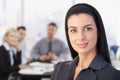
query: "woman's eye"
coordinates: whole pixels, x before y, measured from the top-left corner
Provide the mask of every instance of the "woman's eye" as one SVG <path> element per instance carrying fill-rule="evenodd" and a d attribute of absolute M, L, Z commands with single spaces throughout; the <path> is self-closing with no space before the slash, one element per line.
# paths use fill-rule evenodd
<path fill-rule="evenodd" d="M 89 31 L 93 29 L 91 27 L 87 27 L 86 29 L 85 27 L 85 31 Z"/>
<path fill-rule="evenodd" d="M 77 32 L 77 30 L 73 29 L 69 31 L 73 33 Z"/>

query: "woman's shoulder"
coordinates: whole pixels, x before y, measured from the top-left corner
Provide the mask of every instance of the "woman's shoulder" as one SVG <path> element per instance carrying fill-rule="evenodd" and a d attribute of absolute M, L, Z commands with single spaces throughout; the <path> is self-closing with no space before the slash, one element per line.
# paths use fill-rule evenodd
<path fill-rule="evenodd" d="M 103 68 L 100 72 L 100 75 L 104 78 L 106 79 L 104 80 L 120 80 L 120 71 L 118 70 L 110 64 L 107 65 L 107 66 Z"/>
<path fill-rule="evenodd" d="M 5 46 L 2 45 L 0 45 L 0 49 L 1 49 Z"/>
<path fill-rule="evenodd" d="M 67 80 L 67 78 L 69 71 L 69 67 L 68 67 L 71 62 L 72 61 L 66 61 L 64 62 L 60 62 L 55 65 L 55 68 L 52 74 L 51 80 Z"/>
<path fill-rule="evenodd" d="M 4 46 L 2 44 L 0 47 L 0 52 L 5 51 L 6 50 Z"/>
<path fill-rule="evenodd" d="M 70 65 L 71 61 L 66 61 L 64 62 L 59 62 L 55 65 L 54 69 L 55 71 L 59 71 L 64 70 L 62 71 L 66 70 L 64 71 L 68 70 L 69 66 L 69 63 Z"/>
<path fill-rule="evenodd" d="M 68 66 L 71 62 L 72 61 L 63 61 L 65 62 L 60 62 L 55 65 L 55 67 L 64 67 Z"/>
<path fill-rule="evenodd" d="M 7 51 L 3 45 L 1 46 L 0 47 L 0 58 L 4 56 L 5 56 Z"/>
<path fill-rule="evenodd" d="M 105 68 L 104 70 L 106 70 L 108 72 L 117 73 L 115 72 L 120 72 L 120 71 L 115 68 L 112 64 L 108 64 Z"/>

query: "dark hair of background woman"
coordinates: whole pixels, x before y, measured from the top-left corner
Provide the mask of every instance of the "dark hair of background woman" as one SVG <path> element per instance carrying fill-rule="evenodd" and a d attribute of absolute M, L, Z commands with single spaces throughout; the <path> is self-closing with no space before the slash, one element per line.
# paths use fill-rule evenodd
<path fill-rule="evenodd" d="M 65 29 L 66 37 L 68 44 L 72 57 L 73 58 L 75 58 L 78 54 L 72 47 L 70 43 L 69 37 L 68 34 L 68 30 L 67 23 L 70 16 L 74 14 L 78 14 L 85 13 L 91 15 L 93 17 L 96 24 L 96 25 L 98 32 L 97 47 L 97 54 L 101 54 L 99 55 L 103 56 L 104 59 L 109 63 L 111 63 L 109 53 L 107 41 L 105 32 L 104 27 L 101 16 L 100 15 L 98 11 L 92 6 L 88 4 L 84 3 L 81 3 L 77 4 L 71 7 L 68 11 L 66 15 L 65 22 Z"/>

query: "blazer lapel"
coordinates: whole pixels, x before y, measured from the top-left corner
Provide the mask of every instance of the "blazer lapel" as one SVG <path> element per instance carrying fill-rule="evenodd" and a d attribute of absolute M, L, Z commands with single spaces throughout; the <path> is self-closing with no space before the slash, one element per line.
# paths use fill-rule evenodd
<path fill-rule="evenodd" d="M 73 60 L 73 61 L 68 63 L 68 75 L 67 80 L 72 80 L 73 78 L 74 73 L 77 63 L 79 59 L 78 56 Z"/>
<path fill-rule="evenodd" d="M 7 50 L 7 60 L 9 65 L 11 65 L 11 63 L 10 60 L 11 62 L 9 52 Z"/>
<path fill-rule="evenodd" d="M 73 80 L 73 77 L 77 63 L 79 59 L 79 57 L 76 57 L 73 61 L 68 63 L 68 75 L 66 80 Z M 81 74 L 78 75 L 78 76 L 76 80 L 97 80 L 97 76 L 95 72 L 91 69 L 89 69 L 89 72 L 85 73 L 87 74 L 82 76 L 83 75 Z M 80 75 L 81 75 L 80 77 L 79 75 Z M 81 72 L 82 72 L 82 71 L 81 70 Z M 83 70 L 83 72 L 84 72 L 84 71 Z"/>
<path fill-rule="evenodd" d="M 99 73 L 101 69 L 105 67 L 108 63 L 105 61 L 101 55 L 97 54 L 96 56 L 91 63 L 88 68 L 81 71 L 78 75 L 76 80 L 98 80 Z M 67 66 L 68 70 L 68 72 L 67 70 L 68 75 L 66 80 L 72 80 L 73 78 L 73 77 L 75 70 L 76 67 L 79 59 L 78 55 L 72 62 L 67 63 L 68 65 L 67 64 L 68 68 Z"/>
<path fill-rule="evenodd" d="M 89 72 L 87 71 L 87 73 L 84 72 L 85 74 L 79 74 L 76 80 L 97 80 L 98 78 L 96 74 L 92 69 L 89 69 Z M 82 71 L 81 72 L 82 73 Z M 85 75 L 86 74 L 86 75 Z M 79 76 L 80 75 L 80 76 Z"/>
<path fill-rule="evenodd" d="M 10 58 L 9 51 L 6 50 L 4 46 L 3 45 L 4 53 L 5 57 L 6 55 L 5 59 L 6 57 L 6 61 L 8 65 L 11 65 L 10 60 L 11 62 Z"/>

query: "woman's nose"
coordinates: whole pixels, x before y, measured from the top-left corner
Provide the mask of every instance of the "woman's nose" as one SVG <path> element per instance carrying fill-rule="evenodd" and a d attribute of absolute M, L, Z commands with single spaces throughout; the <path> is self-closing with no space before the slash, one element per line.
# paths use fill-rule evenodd
<path fill-rule="evenodd" d="M 78 32 L 77 37 L 78 40 L 84 40 L 85 39 L 85 35 L 83 31 L 79 31 L 81 32 Z"/>

